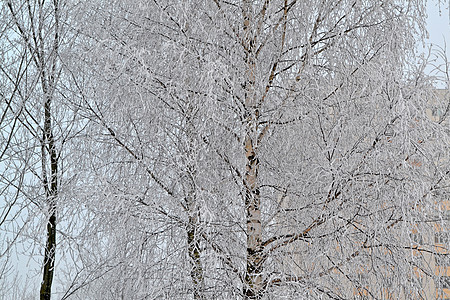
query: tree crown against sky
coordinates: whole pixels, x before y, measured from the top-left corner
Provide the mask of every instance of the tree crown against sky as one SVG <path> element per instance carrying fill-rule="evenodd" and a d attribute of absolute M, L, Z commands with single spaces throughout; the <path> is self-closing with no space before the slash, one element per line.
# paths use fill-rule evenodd
<path fill-rule="evenodd" d="M 8 1 L 4 7 L 4 55 L 12 58 L 9 65 L 2 64 L 3 115 L 19 125 L 6 126 L 2 140 L 17 139 L 16 144 L 5 144 L 4 160 L 11 164 L 21 161 L 24 166 L 8 167 L 9 172 L 21 169 L 27 179 L 27 185 L 6 172 L 1 181 L 16 202 L 7 202 L 7 207 L 26 207 L 32 217 L 25 231 L 40 236 L 35 252 L 57 253 L 43 261 L 57 264 L 54 274 L 44 272 L 58 283 L 52 288 L 55 296 L 62 299 L 171 298 L 193 299 L 352 298 L 359 294 L 378 299 L 393 297 L 410 298 L 436 286 L 429 258 L 437 251 L 426 237 L 434 233 L 437 218 L 444 215 L 439 203 L 448 193 L 448 165 L 444 158 L 450 147 L 447 123 L 430 120 L 426 115 L 434 94 L 430 79 L 423 72 L 427 62 L 417 65 L 414 51 L 417 37 L 424 31 L 424 2 L 418 1 L 213 1 L 52 1 Z M 56 248 L 49 248 L 48 236 L 56 225 Z M 425 237 L 419 248 L 414 234 Z M 51 83 L 52 94 L 45 90 L 46 82 Z M 438 102 L 445 110 L 448 115 L 448 103 Z M 52 214 L 59 220 L 49 227 Z M 48 190 L 49 182 L 55 182 L 55 190 Z M 3 231 L 13 225 L 0 223 Z M 437 225 L 446 226 L 442 217 Z"/>

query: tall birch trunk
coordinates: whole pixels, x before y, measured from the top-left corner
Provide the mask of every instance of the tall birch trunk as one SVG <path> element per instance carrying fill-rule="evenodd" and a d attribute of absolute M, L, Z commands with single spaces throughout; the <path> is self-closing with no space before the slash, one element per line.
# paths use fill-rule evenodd
<path fill-rule="evenodd" d="M 260 299 L 262 296 L 262 276 L 263 268 L 261 263 L 262 245 L 262 230 L 261 217 L 260 196 L 258 172 L 259 162 L 257 147 L 258 121 L 259 111 L 255 93 L 255 58 L 254 47 L 255 39 L 253 27 L 252 5 L 251 1 L 244 1 L 243 13 L 244 27 L 244 45 L 246 69 L 245 74 L 245 133 L 244 148 L 246 160 L 246 168 L 244 181 L 245 189 L 245 200 L 247 231 L 247 242 L 246 269 L 244 291 L 244 295 L 245 299 Z"/>

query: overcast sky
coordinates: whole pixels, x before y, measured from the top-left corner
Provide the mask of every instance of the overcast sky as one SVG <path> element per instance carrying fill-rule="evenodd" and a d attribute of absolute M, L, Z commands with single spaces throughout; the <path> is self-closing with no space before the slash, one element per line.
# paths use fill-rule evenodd
<path fill-rule="evenodd" d="M 428 15 L 427 22 L 427 29 L 429 33 L 429 39 L 426 40 L 426 47 L 433 45 L 438 45 L 443 48 L 447 43 L 447 47 L 446 54 L 447 58 L 450 62 L 450 19 L 449 6 L 450 0 L 443 0 L 440 6 L 436 3 L 438 1 L 431 1 L 429 0 L 427 6 L 427 11 Z M 419 50 L 423 51 L 422 45 Z M 439 87 L 444 87 L 443 85 L 439 85 Z M 441 60 L 438 62 L 443 63 L 443 61 Z M 429 72 L 433 69 L 429 68 Z"/>
<path fill-rule="evenodd" d="M 440 9 L 436 1 L 428 1 L 427 9 L 428 15 L 427 22 L 427 26 L 430 36 L 429 42 L 434 44 L 438 44 L 442 46 L 444 38 L 447 42 L 447 45 L 450 41 L 450 29 L 449 10 L 449 6 L 450 0 L 446 3 L 441 3 Z"/>

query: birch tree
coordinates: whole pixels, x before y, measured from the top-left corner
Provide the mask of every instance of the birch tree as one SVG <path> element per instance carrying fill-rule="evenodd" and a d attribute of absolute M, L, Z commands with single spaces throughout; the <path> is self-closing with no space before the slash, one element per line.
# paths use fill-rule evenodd
<path fill-rule="evenodd" d="M 429 264 L 430 256 L 437 251 L 430 244 L 417 243 L 412 234 L 433 232 L 427 218 L 435 209 L 433 194 L 436 189 L 447 191 L 448 167 L 435 161 L 448 149 L 449 136 L 444 127 L 427 119 L 426 112 L 431 85 L 421 69 L 414 66 L 416 37 L 424 34 L 424 3 L 420 1 L 197 1 L 91 1 L 76 27 L 83 39 L 75 55 L 80 65 L 76 86 L 83 100 L 76 106 L 91 123 L 78 147 L 84 179 L 78 200 L 86 206 L 87 225 L 78 259 L 88 277 L 94 278 L 72 295 L 112 298 L 277 299 L 281 298 L 344 299 L 356 297 L 387 298 L 411 298 L 421 295 L 428 278 L 433 289 L 433 271 Z M 428 142 L 425 135 L 437 129 L 442 136 L 434 143 Z"/>

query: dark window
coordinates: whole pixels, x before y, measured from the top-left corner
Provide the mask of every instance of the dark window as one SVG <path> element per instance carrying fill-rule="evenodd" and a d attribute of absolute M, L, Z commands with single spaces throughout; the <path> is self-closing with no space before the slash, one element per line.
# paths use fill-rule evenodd
<path fill-rule="evenodd" d="M 439 232 L 435 233 L 435 243 L 440 244 L 447 244 L 449 239 L 448 238 L 448 232 Z"/>
<path fill-rule="evenodd" d="M 436 266 L 448 266 L 448 259 L 447 255 L 442 254 L 439 254 L 435 255 L 435 262 Z"/>
<path fill-rule="evenodd" d="M 417 233 L 410 233 L 410 237 L 413 242 L 417 244 L 423 244 L 423 239 L 421 234 Z"/>
<path fill-rule="evenodd" d="M 443 115 L 443 111 L 439 108 L 434 107 L 433 109 L 432 107 L 432 116 L 435 117 L 441 117 Z"/>

